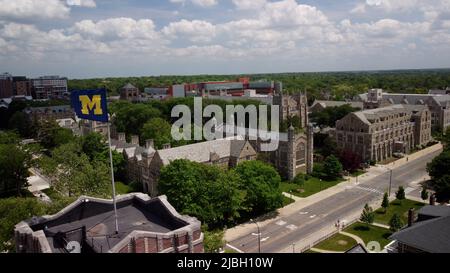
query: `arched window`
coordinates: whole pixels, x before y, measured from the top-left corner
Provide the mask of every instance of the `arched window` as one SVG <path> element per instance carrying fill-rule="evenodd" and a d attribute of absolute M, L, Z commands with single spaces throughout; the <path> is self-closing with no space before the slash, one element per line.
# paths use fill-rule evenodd
<path fill-rule="evenodd" d="M 304 143 L 300 143 L 297 147 L 296 152 L 296 164 L 297 166 L 302 165 L 306 163 L 306 148 Z"/>

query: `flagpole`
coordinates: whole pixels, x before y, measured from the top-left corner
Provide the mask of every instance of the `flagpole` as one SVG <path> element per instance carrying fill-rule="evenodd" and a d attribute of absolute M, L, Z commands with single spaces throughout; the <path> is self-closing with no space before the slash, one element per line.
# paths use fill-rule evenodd
<path fill-rule="evenodd" d="M 117 235 L 119 232 L 118 220 L 117 211 L 116 198 L 115 181 L 114 176 L 113 161 L 112 154 L 111 141 L 110 128 L 110 124 L 108 120 L 107 125 L 108 134 L 109 152 L 110 159 L 111 177 L 112 185 L 113 203 L 114 209 L 115 225 L 115 229 Z"/>

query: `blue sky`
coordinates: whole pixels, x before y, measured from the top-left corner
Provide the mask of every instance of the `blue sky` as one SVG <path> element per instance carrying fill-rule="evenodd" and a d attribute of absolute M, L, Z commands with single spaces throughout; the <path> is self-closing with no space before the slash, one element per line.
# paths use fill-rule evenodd
<path fill-rule="evenodd" d="M 0 0 L 0 70 L 18 75 L 36 76 L 51 74 L 57 74 L 74 78 L 190 74 L 217 74 L 320 71 L 431 68 L 450 67 L 450 0 L 237 0 L 155 0 L 149 1 L 99 0 Z"/>

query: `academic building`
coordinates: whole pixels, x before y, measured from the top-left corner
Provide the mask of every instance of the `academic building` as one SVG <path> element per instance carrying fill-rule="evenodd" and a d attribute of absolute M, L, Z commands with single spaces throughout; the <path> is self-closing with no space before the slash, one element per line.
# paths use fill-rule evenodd
<path fill-rule="evenodd" d="M 409 153 L 414 147 L 427 145 L 432 140 L 431 133 L 431 113 L 426 105 L 408 105 L 396 105 L 380 108 L 367 110 L 351 113 L 342 119 L 336 122 L 336 139 L 338 147 L 344 150 L 349 150 L 354 152 L 361 156 L 364 161 L 381 161 L 393 156 L 394 153 Z"/>

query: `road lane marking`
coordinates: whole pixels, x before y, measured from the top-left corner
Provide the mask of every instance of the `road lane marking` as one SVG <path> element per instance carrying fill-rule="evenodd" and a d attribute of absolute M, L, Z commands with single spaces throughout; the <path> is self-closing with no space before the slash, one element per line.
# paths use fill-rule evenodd
<path fill-rule="evenodd" d="M 266 238 L 262 238 L 261 241 L 262 242 L 268 241 L 267 240 L 271 237 L 264 237 Z"/>
<path fill-rule="evenodd" d="M 313 219 L 314 218 L 318 215 L 311 215 L 309 218 Z"/>
<path fill-rule="evenodd" d="M 245 253 L 245 252 L 229 244 L 226 244 L 226 246 L 240 253 Z"/>
<path fill-rule="evenodd" d="M 283 226 L 287 224 L 285 221 L 281 220 L 277 222 L 276 221 L 276 225 Z"/>
<path fill-rule="evenodd" d="M 299 212 L 300 215 L 305 215 L 309 213 L 310 212 Z"/>
<path fill-rule="evenodd" d="M 287 228 L 291 230 L 296 230 L 298 227 L 295 225 L 292 224 L 286 227 Z"/>
<path fill-rule="evenodd" d="M 358 189 L 371 192 L 373 193 L 382 194 L 380 195 L 384 194 L 384 193 L 376 189 L 371 188 L 367 187 L 359 186 L 354 187 L 357 189 Z"/>

